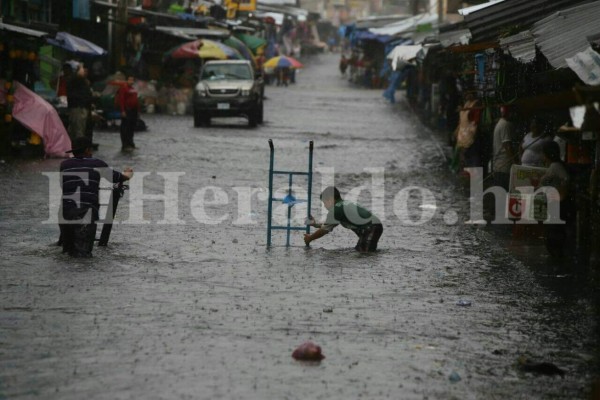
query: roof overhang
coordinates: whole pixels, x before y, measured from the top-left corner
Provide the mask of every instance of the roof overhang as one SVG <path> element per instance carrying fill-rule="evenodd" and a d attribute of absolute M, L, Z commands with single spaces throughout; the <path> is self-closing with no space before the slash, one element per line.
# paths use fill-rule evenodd
<path fill-rule="evenodd" d="M 506 0 L 492 0 L 485 3 L 484 3 L 464 8 L 458 10 L 458 13 L 463 16 L 469 15 L 469 14 L 486 8 L 498 3 L 505 1 Z"/>
<path fill-rule="evenodd" d="M 48 33 L 18 26 L 16 25 L 9 24 L 2 22 L 2 20 L 0 17 L 0 30 L 7 31 L 33 37 L 40 38 L 48 35 Z"/>
<path fill-rule="evenodd" d="M 429 25 L 431 26 L 436 25 L 437 27 L 438 19 L 438 15 L 426 13 L 414 16 L 395 23 L 384 26 L 380 28 L 372 28 L 368 30 L 375 34 L 382 35 L 397 36 L 420 31 L 421 27 Z"/>
<path fill-rule="evenodd" d="M 296 0 L 258 0 L 256 5 L 266 5 L 285 6 L 296 6 L 297 4 Z"/>
<path fill-rule="evenodd" d="M 519 33 L 499 40 L 500 47 L 508 52 L 515 59 L 523 63 L 527 63 L 531 62 L 535 59 L 536 55 L 535 39 L 531 32 L 527 30 Z"/>
<path fill-rule="evenodd" d="M 154 30 L 173 36 L 184 39 L 193 40 L 200 38 L 226 38 L 230 36 L 229 32 L 226 32 L 219 30 L 196 28 L 181 27 L 161 26 L 156 26 Z"/>
<path fill-rule="evenodd" d="M 463 45 L 468 44 L 471 37 L 470 30 L 466 29 L 459 29 L 459 30 L 444 32 L 439 34 L 437 38 L 443 47 L 447 47 L 458 44 Z"/>
<path fill-rule="evenodd" d="M 134 7 L 127 7 L 127 12 L 128 16 L 135 16 L 147 18 L 155 22 L 154 25 L 158 25 L 159 23 L 166 24 L 179 24 L 183 26 L 197 23 L 206 24 L 214 19 L 211 17 L 200 17 L 196 16 L 194 20 L 183 18 L 177 15 L 152 11 Z M 110 10 L 116 11 L 118 7 L 116 4 L 100 0 L 93 0 L 94 5 L 106 8 Z"/>
<path fill-rule="evenodd" d="M 257 11 L 269 12 L 276 13 L 285 14 L 296 17 L 303 16 L 305 17 L 309 15 L 309 11 L 308 10 L 296 7 L 275 5 L 271 5 L 257 4 Z"/>
<path fill-rule="evenodd" d="M 393 23 L 397 23 L 410 17 L 410 15 L 398 14 L 399 15 L 379 16 L 375 16 L 358 19 L 355 23 L 356 29 L 361 29 L 380 28 Z"/>
<path fill-rule="evenodd" d="M 597 24 L 600 19 L 600 2 L 593 2 L 561 10 L 535 23 L 531 29 L 531 32 L 535 38 L 536 45 L 554 68 L 566 68 L 567 64 L 566 59 L 572 57 L 578 53 L 584 51 L 589 45 L 588 36 L 593 36 L 600 33 L 600 26 Z"/>

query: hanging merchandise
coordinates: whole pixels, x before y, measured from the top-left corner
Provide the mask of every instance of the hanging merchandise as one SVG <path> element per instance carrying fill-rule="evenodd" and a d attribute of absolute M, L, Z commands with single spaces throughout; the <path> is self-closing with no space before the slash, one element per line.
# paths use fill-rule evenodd
<path fill-rule="evenodd" d="M 511 87 L 506 85 L 506 66 L 501 66 L 497 69 L 496 78 L 496 90 L 497 100 L 499 104 L 510 104 L 516 100 L 518 96 L 518 86 L 516 82 L 513 86 L 514 88 L 514 93 L 506 90 Z"/>
<path fill-rule="evenodd" d="M 5 123 L 11 123 L 13 119 L 12 114 L 12 108 L 14 104 L 14 88 L 11 81 L 6 81 L 4 84 L 4 94 L 6 102 L 5 105 L 5 113 L 3 119 Z"/>
<path fill-rule="evenodd" d="M 486 60 L 487 67 L 485 73 L 485 83 L 486 87 L 487 97 L 496 97 L 496 73 L 499 65 L 498 58 L 498 53 L 494 51 L 487 54 L 487 62 Z"/>
<path fill-rule="evenodd" d="M 476 82 L 478 89 L 482 91 L 485 90 L 485 65 L 486 59 L 485 54 L 479 53 L 475 55 L 476 69 L 477 73 L 475 77 Z"/>

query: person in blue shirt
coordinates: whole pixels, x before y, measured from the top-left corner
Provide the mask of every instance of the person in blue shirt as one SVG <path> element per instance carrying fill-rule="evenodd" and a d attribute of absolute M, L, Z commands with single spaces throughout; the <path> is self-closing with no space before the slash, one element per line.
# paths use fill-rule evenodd
<path fill-rule="evenodd" d="M 325 222 L 321 224 L 316 223 L 315 218 L 310 217 L 309 225 L 318 228 L 314 233 L 304 235 L 305 244 L 308 246 L 311 242 L 320 238 L 331 232 L 336 226 L 341 224 L 343 227 L 351 230 L 359 237 L 355 249 L 360 252 L 372 252 L 376 251 L 378 242 L 383 232 L 383 227 L 380 220 L 368 210 L 358 204 L 348 201 L 343 200 L 338 189 L 330 185 L 321 193 L 320 198 L 328 211 Z"/>

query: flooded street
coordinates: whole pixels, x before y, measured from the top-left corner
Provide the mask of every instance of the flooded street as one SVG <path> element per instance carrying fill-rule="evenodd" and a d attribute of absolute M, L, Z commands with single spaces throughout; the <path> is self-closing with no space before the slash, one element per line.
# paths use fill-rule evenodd
<path fill-rule="evenodd" d="M 97 131 L 94 140 L 101 144 L 96 156 L 116 168 L 133 167 L 146 195 L 161 195 L 165 190 L 165 176 L 178 176 L 177 222 L 166 220 L 164 201 L 145 199 L 141 223 L 115 225 L 108 247 L 95 248 L 92 260 L 70 259 L 56 245 L 58 226 L 44 222 L 53 216 L 48 194 L 61 191 L 44 173 L 58 171 L 60 160 L 19 161 L 0 165 L 0 250 L 0 399 L 393 399 L 587 399 L 600 374 L 598 293 L 578 266 L 552 265 L 542 246 L 526 257 L 515 257 L 492 229 L 464 225 L 468 217 L 468 197 L 447 169 L 442 139 L 424 127 L 404 105 L 389 105 L 378 90 L 361 90 L 339 76 L 337 54 L 312 57 L 290 87 L 266 87 L 265 125 L 248 129 L 246 119 L 214 119 L 211 127 L 193 128 L 192 116 L 143 115 L 150 131 L 135 134 L 138 150 L 131 154 L 120 153 L 119 132 Z M 365 255 L 354 252 L 355 234 L 341 227 L 305 249 L 300 231 L 292 233 L 292 246 L 286 249 L 284 233 L 274 232 L 272 249 L 266 249 L 269 138 L 274 139 L 276 169 L 307 170 L 308 141 L 314 141 L 313 215 L 323 219 L 319 194 L 332 176 L 343 195 L 352 191 L 383 220 L 384 230 L 377 253 Z M 321 345 L 325 359 L 315 364 L 294 361 L 290 353 L 306 339 Z M 517 361 L 523 356 L 533 361 L 551 363 L 565 371 L 564 377 L 523 372 Z M 124 222 L 130 215 L 130 196 L 127 192 L 116 214 Z M 425 198 L 407 187 L 427 188 L 434 198 Z M 274 184 L 285 190 L 287 176 Z M 424 213 L 431 216 L 427 222 L 415 223 Z M 285 213 L 285 206 L 275 204 L 276 212 Z M 295 217 L 303 221 L 300 204 Z M 456 305 L 461 300 L 470 302 L 470 306 Z M 298 178 L 299 194 L 305 182 Z M 250 203 L 243 194 L 253 193 Z"/>

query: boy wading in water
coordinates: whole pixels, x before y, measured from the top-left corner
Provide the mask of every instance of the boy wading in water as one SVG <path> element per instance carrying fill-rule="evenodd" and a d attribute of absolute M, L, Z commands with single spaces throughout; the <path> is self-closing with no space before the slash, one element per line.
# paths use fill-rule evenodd
<path fill-rule="evenodd" d="M 343 200 L 337 188 L 329 186 L 319 196 L 328 212 L 325 222 L 322 224 L 317 224 L 311 215 L 309 225 L 318 228 L 313 234 L 304 234 L 304 240 L 307 246 L 311 242 L 324 236 L 333 230 L 336 226 L 340 224 L 344 227 L 353 231 L 359 238 L 355 248 L 359 252 L 374 252 L 377 248 L 377 243 L 383 232 L 383 228 L 379 219 L 369 211 L 357 204 Z"/>

